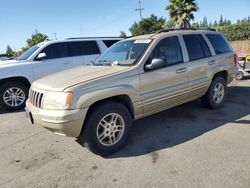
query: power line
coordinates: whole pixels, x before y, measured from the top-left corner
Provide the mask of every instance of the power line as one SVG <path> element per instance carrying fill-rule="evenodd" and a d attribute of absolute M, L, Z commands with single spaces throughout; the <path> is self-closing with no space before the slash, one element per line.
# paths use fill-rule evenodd
<path fill-rule="evenodd" d="M 140 16 L 141 22 L 143 18 L 142 17 L 142 11 L 145 9 L 143 9 L 141 4 L 141 0 L 138 1 L 139 5 L 139 8 L 138 8 L 134 10 L 139 11 L 140 15 Z"/>

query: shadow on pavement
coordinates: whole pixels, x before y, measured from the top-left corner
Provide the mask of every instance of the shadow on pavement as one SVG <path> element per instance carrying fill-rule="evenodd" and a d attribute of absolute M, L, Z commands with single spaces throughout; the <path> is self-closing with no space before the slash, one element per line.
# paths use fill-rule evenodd
<path fill-rule="evenodd" d="M 24 109 L 11 112 L 12 111 L 3 110 L 5 109 L 0 108 L 0 114 L 12 113 L 23 112 L 24 110 Z"/>
<path fill-rule="evenodd" d="M 157 151 L 160 150 L 178 145 L 200 136 L 205 133 L 224 125 L 228 123 L 237 123 L 245 125 L 250 125 L 250 120 L 237 120 L 250 114 L 250 87 L 233 86 L 229 88 L 229 93 L 224 107 L 217 110 L 213 110 L 203 107 L 200 100 L 197 100 L 162 112 L 139 120 L 135 122 L 129 138 L 128 143 L 122 150 L 106 158 L 114 158 L 139 156 L 154 152 L 157 156 Z"/>

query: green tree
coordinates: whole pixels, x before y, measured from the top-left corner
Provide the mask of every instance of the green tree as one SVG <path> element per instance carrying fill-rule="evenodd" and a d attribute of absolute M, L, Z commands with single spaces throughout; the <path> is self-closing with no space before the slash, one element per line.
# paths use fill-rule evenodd
<path fill-rule="evenodd" d="M 208 27 L 207 17 L 205 16 L 203 19 L 201 27 Z"/>
<path fill-rule="evenodd" d="M 191 28 L 190 21 L 194 19 L 193 11 L 194 12 L 195 12 L 199 10 L 197 3 L 194 1 L 196 0 L 169 0 L 170 3 L 165 9 L 169 11 L 170 16 L 175 22 L 178 27 Z"/>
<path fill-rule="evenodd" d="M 215 29 L 218 29 L 216 30 L 223 33 L 230 41 L 245 40 L 249 40 L 250 38 L 250 23 L 248 22 L 243 22 L 241 23 L 233 24 L 226 26 L 219 26 Z"/>
<path fill-rule="evenodd" d="M 166 23 L 165 21 L 165 24 L 163 26 L 164 29 L 168 29 L 173 28 L 175 27 L 175 23 L 173 19 L 170 18 Z"/>
<path fill-rule="evenodd" d="M 127 36 L 125 32 L 126 31 L 120 31 L 120 37 L 123 38 L 127 38 Z"/>
<path fill-rule="evenodd" d="M 213 24 L 213 27 L 217 27 L 218 25 L 217 21 L 215 20 Z"/>
<path fill-rule="evenodd" d="M 223 16 L 221 14 L 219 21 L 219 25 L 218 23 L 219 26 L 223 26 L 224 24 Z"/>
<path fill-rule="evenodd" d="M 14 53 L 12 49 L 8 44 L 6 48 L 6 53 L 8 57 L 14 56 L 13 55 Z"/>
<path fill-rule="evenodd" d="M 37 32 L 38 33 L 33 34 L 30 39 L 27 39 L 26 41 L 29 48 L 35 45 L 48 39 L 48 36 Z"/>
<path fill-rule="evenodd" d="M 211 28 L 213 26 L 211 21 L 210 20 L 209 27 Z"/>
<path fill-rule="evenodd" d="M 200 25 L 197 21 L 197 23 L 192 23 L 191 27 L 196 29 L 200 27 Z"/>
<path fill-rule="evenodd" d="M 129 30 L 133 36 L 139 35 L 152 33 L 158 30 L 162 29 L 165 22 L 165 19 L 161 18 L 163 17 L 158 18 L 158 17 L 152 14 L 149 18 L 145 18 L 138 22 L 134 22 L 134 23 L 129 29 Z"/>

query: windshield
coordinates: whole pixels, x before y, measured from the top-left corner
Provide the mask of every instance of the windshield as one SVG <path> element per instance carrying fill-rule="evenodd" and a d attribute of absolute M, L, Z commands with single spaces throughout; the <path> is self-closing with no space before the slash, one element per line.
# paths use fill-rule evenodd
<path fill-rule="evenodd" d="M 151 40 L 130 40 L 128 41 L 123 41 L 116 43 L 113 45 L 105 52 L 101 55 L 95 60 L 94 65 L 132 65 L 142 54 L 146 48 L 149 44 Z"/>
<path fill-rule="evenodd" d="M 36 50 L 40 48 L 41 45 L 36 45 L 32 47 L 22 54 L 22 55 L 18 57 L 18 60 L 27 60 Z"/>

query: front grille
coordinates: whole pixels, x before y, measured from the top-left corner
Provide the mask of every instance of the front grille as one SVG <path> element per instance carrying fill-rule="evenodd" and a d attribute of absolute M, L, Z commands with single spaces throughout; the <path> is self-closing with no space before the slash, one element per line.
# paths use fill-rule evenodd
<path fill-rule="evenodd" d="M 42 102 L 44 95 L 43 93 L 36 91 L 35 91 L 31 89 L 30 88 L 29 99 L 32 105 L 36 107 L 41 108 Z"/>

